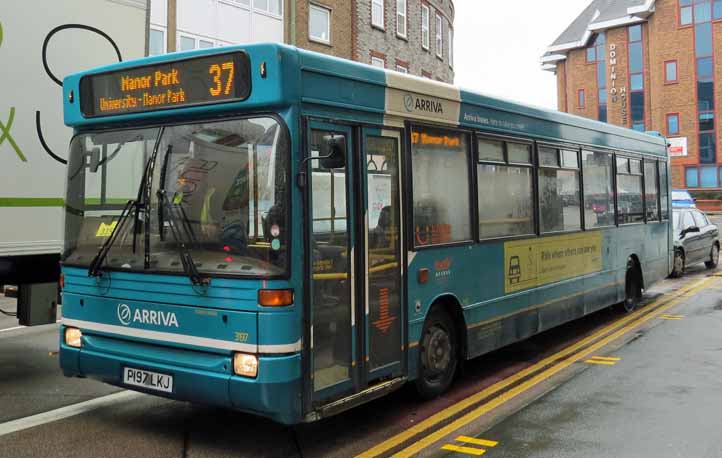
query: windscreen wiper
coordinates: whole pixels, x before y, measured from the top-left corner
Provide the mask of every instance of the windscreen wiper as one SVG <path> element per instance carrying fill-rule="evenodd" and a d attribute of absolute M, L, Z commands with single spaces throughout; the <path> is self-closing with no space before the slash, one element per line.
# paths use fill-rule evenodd
<path fill-rule="evenodd" d="M 105 241 L 96 255 L 90 264 L 88 271 L 88 277 L 97 277 L 102 276 L 102 265 L 110 249 L 126 224 L 131 211 L 135 211 L 137 214 L 137 204 L 135 200 L 128 200 L 115 225 L 109 237 Z"/>
<path fill-rule="evenodd" d="M 144 220 L 145 239 L 144 248 L 144 269 L 150 268 L 150 211 L 149 211 L 153 177 L 155 164 L 161 140 L 166 127 L 161 127 L 158 133 L 151 155 L 146 164 L 137 195 L 135 207 L 136 211 L 134 219 L 133 238 L 133 243 L 132 248 L 134 253 L 136 252 L 137 238 L 137 234 L 139 229 L 140 215 L 140 211 L 143 210 Z"/>
<path fill-rule="evenodd" d="M 157 193 L 159 204 L 166 210 L 170 231 L 177 245 L 180 258 L 185 273 L 189 278 L 193 285 L 206 286 L 210 284 L 210 279 L 201 275 L 198 270 L 186 243 L 198 243 L 189 220 L 181 204 L 169 202 L 165 189 L 159 189 Z"/>

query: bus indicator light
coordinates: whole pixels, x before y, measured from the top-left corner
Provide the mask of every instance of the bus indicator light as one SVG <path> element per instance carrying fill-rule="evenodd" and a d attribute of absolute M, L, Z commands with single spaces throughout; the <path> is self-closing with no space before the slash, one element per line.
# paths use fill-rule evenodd
<path fill-rule="evenodd" d="M 262 289 L 258 291 L 258 301 L 259 305 L 269 307 L 275 307 L 288 306 L 293 304 L 293 290 L 289 289 L 280 290 Z"/>
<path fill-rule="evenodd" d="M 429 279 L 429 269 L 425 268 L 423 268 L 418 270 L 418 281 L 420 284 L 424 284 L 428 283 Z"/>

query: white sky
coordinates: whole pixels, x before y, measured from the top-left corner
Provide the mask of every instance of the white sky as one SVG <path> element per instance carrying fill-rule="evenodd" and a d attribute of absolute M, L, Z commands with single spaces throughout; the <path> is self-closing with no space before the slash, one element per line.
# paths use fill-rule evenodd
<path fill-rule="evenodd" d="M 589 4 L 591 0 L 455 0 L 455 84 L 469 90 L 553 109 L 557 108 L 556 78 L 553 73 L 541 70 L 539 59 L 546 49 L 584 8 Z"/>

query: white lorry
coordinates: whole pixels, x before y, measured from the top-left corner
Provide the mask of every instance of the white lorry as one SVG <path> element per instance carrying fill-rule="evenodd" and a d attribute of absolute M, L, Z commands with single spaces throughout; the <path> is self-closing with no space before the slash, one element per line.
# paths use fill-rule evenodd
<path fill-rule="evenodd" d="M 64 191 L 66 176 L 65 156 L 72 131 L 64 126 L 61 82 L 65 75 L 89 68 L 144 56 L 147 52 L 150 0 L 25 0 L 21 1 L 3 1 L 0 10 L 0 285 L 18 285 L 17 317 L 23 326 L 55 322 L 58 291 L 59 263 L 62 248 Z"/>

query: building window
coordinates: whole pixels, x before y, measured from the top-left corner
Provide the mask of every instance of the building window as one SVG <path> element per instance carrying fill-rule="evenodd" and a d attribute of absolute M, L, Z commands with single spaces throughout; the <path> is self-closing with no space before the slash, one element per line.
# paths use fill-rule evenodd
<path fill-rule="evenodd" d="M 422 46 L 424 50 L 429 50 L 430 44 L 430 11 L 427 5 L 421 4 L 421 20 L 422 42 Z"/>
<path fill-rule="evenodd" d="M 450 27 L 448 30 L 448 62 L 450 67 L 453 67 L 453 31 Z"/>
<path fill-rule="evenodd" d="M 674 83 L 678 82 L 678 73 L 677 60 L 671 61 L 665 61 L 665 83 Z"/>
<path fill-rule="evenodd" d="M 680 25 L 684 26 L 692 24 L 693 20 L 693 13 L 692 0 L 679 0 L 679 4 L 680 8 L 679 17 Z"/>
<path fill-rule="evenodd" d="M 330 22 L 331 12 L 329 9 L 311 4 L 309 12 L 309 35 L 312 40 L 319 41 L 328 44 L 330 43 Z"/>
<path fill-rule="evenodd" d="M 717 20 L 722 19 L 722 0 L 714 0 L 713 5 L 713 20 Z"/>
<path fill-rule="evenodd" d="M 666 117 L 667 135 L 670 136 L 679 135 L 679 114 L 675 113 L 673 114 L 667 114 Z"/>
<path fill-rule="evenodd" d="M 644 103 L 645 99 L 644 92 L 644 66 L 642 34 L 642 27 L 640 24 L 628 27 L 628 43 L 630 82 L 631 125 L 634 130 L 645 131 L 645 116 Z"/>
<path fill-rule="evenodd" d="M 467 135 L 450 130 L 421 127 L 416 127 L 411 134 L 411 147 L 414 242 L 415 246 L 425 246 L 472 240 L 469 170 L 469 143 Z"/>
<path fill-rule="evenodd" d="M 477 181 L 479 220 L 479 238 L 484 239 L 534 234 L 535 230 L 533 175 L 531 155 L 532 148 L 530 144 L 506 142 L 495 140 L 477 139 L 479 161 L 477 168 Z"/>
<path fill-rule="evenodd" d="M 443 24 L 442 17 L 437 14 L 436 17 L 436 31 L 435 29 L 436 37 L 436 53 L 438 57 L 443 58 Z"/>
<path fill-rule="evenodd" d="M 380 68 L 384 69 L 385 67 L 385 59 L 380 57 L 374 56 L 372 54 L 371 59 L 371 65 Z"/>
<path fill-rule="evenodd" d="M 580 185 L 578 151 L 568 150 L 560 150 L 555 148 L 539 147 L 540 162 L 539 177 L 540 219 L 542 233 L 569 231 L 581 229 Z"/>
<path fill-rule="evenodd" d="M 180 51 L 184 51 L 196 49 L 196 42 L 195 38 L 190 37 L 182 35 L 181 34 L 179 44 L 180 48 L 179 49 Z"/>
<path fill-rule="evenodd" d="M 687 188 L 694 188 L 699 187 L 698 168 L 696 167 L 689 167 L 685 169 L 685 182 Z"/>
<path fill-rule="evenodd" d="M 383 29 L 385 28 L 384 19 L 384 11 L 385 9 L 384 0 L 372 0 L 372 25 L 379 28 Z"/>
<path fill-rule="evenodd" d="M 260 11 L 268 13 L 275 15 L 280 16 L 282 12 L 282 5 L 281 7 L 282 0 L 254 0 L 254 9 Z M 241 2 L 246 4 L 248 2 Z"/>
<path fill-rule="evenodd" d="M 588 63 L 595 63 L 597 68 L 598 102 L 598 121 L 607 122 L 607 106 L 606 67 L 605 56 L 606 38 L 604 32 L 595 36 L 591 46 L 587 48 L 586 57 Z"/>
<path fill-rule="evenodd" d="M 397 35 L 401 37 L 406 38 L 407 34 L 407 0 L 396 0 L 397 10 L 397 26 L 396 31 Z"/>
<path fill-rule="evenodd" d="M 211 41 L 201 39 L 200 38 L 198 42 L 198 47 L 201 49 L 213 48 L 213 42 Z"/>
<path fill-rule="evenodd" d="M 149 36 L 149 55 L 153 56 L 156 55 L 160 55 L 165 53 L 165 47 L 166 43 L 165 36 L 165 31 L 151 28 Z"/>
<path fill-rule="evenodd" d="M 406 66 L 397 63 L 396 66 L 396 71 L 401 73 L 408 74 L 408 69 Z"/>
<path fill-rule="evenodd" d="M 579 89 L 578 92 L 578 100 L 577 98 L 578 104 L 578 108 L 582 109 L 585 108 L 585 101 L 586 103 L 585 94 L 585 90 L 583 89 Z"/>

